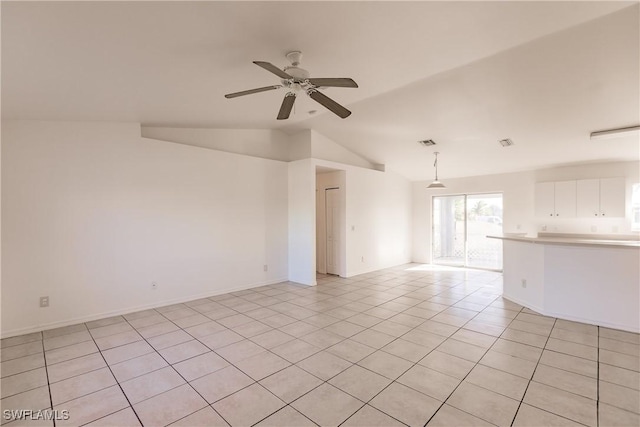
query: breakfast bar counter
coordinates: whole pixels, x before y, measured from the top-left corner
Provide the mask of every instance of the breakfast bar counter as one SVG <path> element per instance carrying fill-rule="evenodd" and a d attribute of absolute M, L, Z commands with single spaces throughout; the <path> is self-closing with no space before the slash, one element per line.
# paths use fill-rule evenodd
<path fill-rule="evenodd" d="M 640 332 L 640 242 L 636 240 L 603 240 L 580 236 L 547 236 L 533 237 L 510 235 L 486 237 L 503 240 L 504 297 L 542 314 L 555 317 L 635 332 Z"/>

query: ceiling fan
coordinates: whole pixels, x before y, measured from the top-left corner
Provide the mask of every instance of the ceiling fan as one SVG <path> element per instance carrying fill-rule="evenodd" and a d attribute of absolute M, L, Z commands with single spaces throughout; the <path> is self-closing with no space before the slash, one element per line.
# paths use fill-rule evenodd
<path fill-rule="evenodd" d="M 308 96 L 328 109 L 341 118 L 346 118 L 352 113 L 347 109 L 322 93 L 319 89 L 323 87 L 333 87 L 358 88 L 357 82 L 349 78 L 311 78 L 308 71 L 299 67 L 302 54 L 299 50 L 287 53 L 286 57 L 291 62 L 291 66 L 286 66 L 283 71 L 269 62 L 259 61 L 253 61 L 253 63 L 276 75 L 281 78 L 281 84 L 263 87 L 224 95 L 228 99 L 282 88 L 286 88 L 287 90 L 279 111 L 277 118 L 279 120 L 287 119 L 290 115 L 297 96 L 299 92 L 305 91 Z"/>

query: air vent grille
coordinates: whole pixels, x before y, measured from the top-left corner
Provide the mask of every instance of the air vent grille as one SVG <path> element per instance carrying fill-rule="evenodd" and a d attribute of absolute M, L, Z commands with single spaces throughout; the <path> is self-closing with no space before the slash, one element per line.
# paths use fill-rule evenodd
<path fill-rule="evenodd" d="M 422 140 L 418 141 L 419 144 L 426 147 L 433 146 L 437 144 L 431 139 L 426 139 L 428 140 Z"/>
<path fill-rule="evenodd" d="M 511 139 L 507 138 L 498 141 L 500 145 L 501 145 L 504 147 L 508 147 L 514 145 L 514 143 Z"/>

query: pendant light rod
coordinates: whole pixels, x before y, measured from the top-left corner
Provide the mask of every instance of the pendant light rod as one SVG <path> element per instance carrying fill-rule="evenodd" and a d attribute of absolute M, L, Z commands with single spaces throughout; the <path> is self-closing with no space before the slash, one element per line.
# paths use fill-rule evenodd
<path fill-rule="evenodd" d="M 445 188 L 445 187 L 438 179 L 438 167 L 437 169 L 438 163 L 438 156 L 439 152 L 434 152 L 435 158 L 434 164 L 435 170 L 435 180 L 426 188 Z"/>

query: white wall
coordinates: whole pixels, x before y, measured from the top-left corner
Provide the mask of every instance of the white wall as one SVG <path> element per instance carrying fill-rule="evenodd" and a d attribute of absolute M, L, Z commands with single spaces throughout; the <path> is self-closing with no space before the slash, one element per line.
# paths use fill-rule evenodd
<path fill-rule="evenodd" d="M 316 131 L 311 130 L 311 157 L 318 159 L 326 160 L 359 167 L 371 169 L 375 169 L 374 164 L 363 158 L 361 156 L 350 151 L 343 146 L 337 143 Z"/>
<path fill-rule="evenodd" d="M 326 273 L 326 209 L 325 190 L 328 188 L 339 188 L 340 197 L 342 210 L 340 216 L 340 223 L 342 226 L 337 235 L 340 242 L 340 250 L 338 268 L 339 276 L 346 277 L 345 243 L 346 233 L 346 175 L 345 171 L 325 172 L 316 173 L 316 268 L 319 273 Z"/>
<path fill-rule="evenodd" d="M 400 175 L 388 170 L 384 172 L 359 168 L 348 168 L 346 176 L 346 224 L 347 228 L 346 239 L 346 275 L 351 276 L 394 266 L 410 262 L 411 257 L 412 205 L 411 183 Z"/>
<path fill-rule="evenodd" d="M 288 163 L 141 138 L 138 124 L 42 122 L 16 121 L 2 123 L 2 332 L 4 336 L 180 301 L 287 279 Z M 47 308 L 38 308 L 39 296 L 49 296 L 51 305 Z M 158 282 L 158 290 L 151 291 L 151 281 Z M 268 272 L 263 271 L 263 264 L 269 265 Z"/>
<path fill-rule="evenodd" d="M 316 261 L 315 230 L 316 224 L 315 213 L 315 167 L 310 159 L 304 159 L 288 163 L 288 192 L 289 196 L 288 215 L 289 220 L 288 229 L 288 250 L 289 280 L 298 283 L 308 285 L 315 285 Z"/>
<path fill-rule="evenodd" d="M 312 150 L 311 143 L 311 130 L 303 130 L 289 136 L 290 145 L 289 160 L 292 161 L 306 159 L 310 158 Z"/>
<path fill-rule="evenodd" d="M 538 232 L 588 234 L 631 234 L 630 200 L 632 183 L 640 181 L 640 162 L 613 162 L 607 163 L 552 168 L 534 171 L 442 180 L 447 188 L 440 190 L 427 189 L 429 181 L 413 182 L 413 236 L 412 259 L 416 262 L 431 262 L 431 233 L 432 195 L 470 194 L 501 192 L 503 196 L 504 209 L 503 228 L 504 232 L 524 232 L 535 236 Z M 572 219 L 546 218 L 535 218 L 534 213 L 534 191 L 536 182 L 626 176 L 627 184 L 627 213 L 625 218 L 576 218 Z M 597 228 L 596 232 L 590 231 L 594 224 Z"/>
<path fill-rule="evenodd" d="M 313 163 L 317 166 L 345 171 L 345 224 L 346 228 L 345 239 L 345 276 L 348 277 L 410 262 L 411 257 L 412 223 L 412 203 L 411 184 L 407 179 L 392 171 L 383 172 L 344 164 L 315 159 Z"/>
<path fill-rule="evenodd" d="M 280 130 L 272 129 L 223 129 L 155 127 L 141 126 L 141 135 L 147 138 L 190 145 L 222 151 L 275 160 L 288 161 L 291 143 L 290 137 Z"/>

